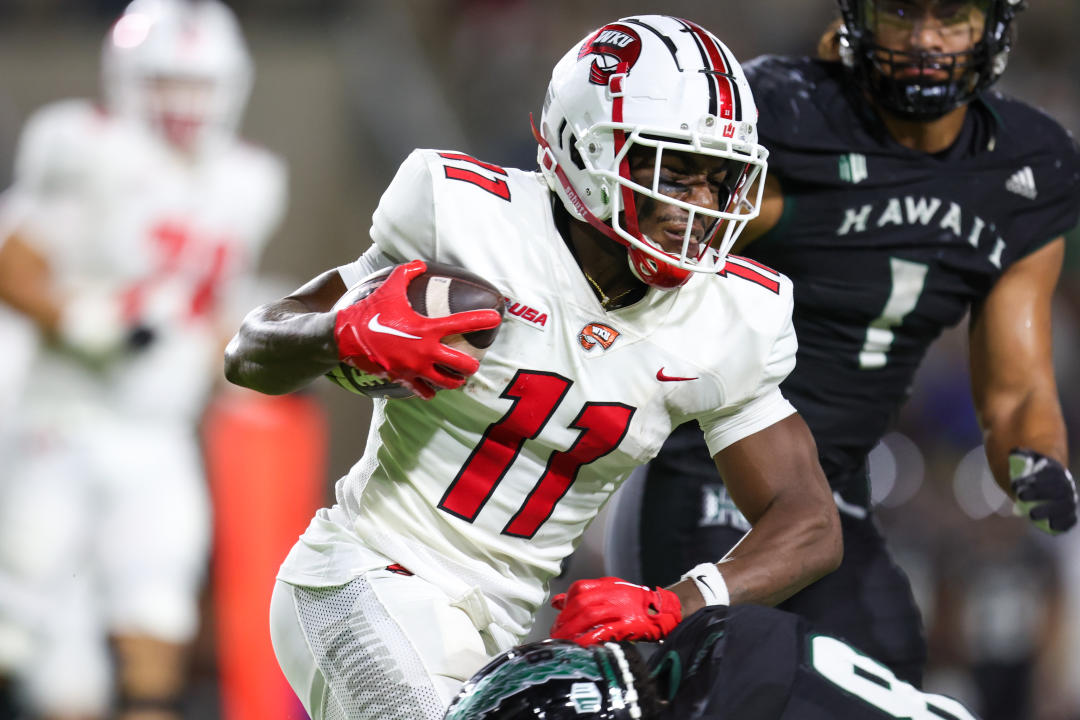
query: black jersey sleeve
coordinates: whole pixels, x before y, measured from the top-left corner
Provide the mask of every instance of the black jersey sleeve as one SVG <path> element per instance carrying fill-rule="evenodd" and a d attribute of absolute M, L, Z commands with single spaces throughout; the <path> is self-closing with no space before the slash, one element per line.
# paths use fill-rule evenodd
<path fill-rule="evenodd" d="M 775 609 L 751 604 L 729 608 L 707 608 L 686 619 L 670 634 L 661 649 L 650 658 L 650 667 L 663 697 L 671 698 L 664 717 L 668 720 L 800 720 L 879 720 L 885 717 L 933 717 L 945 720 L 975 720 L 976 716 L 952 698 L 921 692 L 897 679 L 889 669 L 838 639 L 814 632 L 804 618 Z"/>

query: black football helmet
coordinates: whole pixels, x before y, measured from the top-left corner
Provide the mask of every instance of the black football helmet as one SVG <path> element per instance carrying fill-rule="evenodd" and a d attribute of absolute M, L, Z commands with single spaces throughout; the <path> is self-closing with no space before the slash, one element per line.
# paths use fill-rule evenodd
<path fill-rule="evenodd" d="M 551 639 L 516 647 L 500 655 L 473 676 L 464 686 L 448 709 L 444 720 L 648 720 L 642 708 L 627 654 L 636 652 L 631 646 L 608 643 L 585 648 L 569 641 Z"/>
<path fill-rule="evenodd" d="M 994 83 L 1005 70 L 1012 41 L 1011 25 L 1017 13 L 1026 7 L 1027 0 L 928 0 L 932 11 L 944 17 L 943 23 L 963 21 L 960 13 L 981 13 L 985 20 L 982 35 L 970 50 L 962 52 L 907 52 L 891 50 L 881 44 L 876 36 L 882 23 L 890 22 L 897 26 L 911 21 L 907 16 L 924 10 L 922 0 L 838 0 L 843 22 L 839 35 L 841 59 L 852 73 L 857 84 L 868 92 L 878 106 L 899 116 L 916 120 L 935 119 L 970 101 L 980 92 Z M 937 71 L 946 71 L 950 79 L 943 81 L 929 79 Z"/>

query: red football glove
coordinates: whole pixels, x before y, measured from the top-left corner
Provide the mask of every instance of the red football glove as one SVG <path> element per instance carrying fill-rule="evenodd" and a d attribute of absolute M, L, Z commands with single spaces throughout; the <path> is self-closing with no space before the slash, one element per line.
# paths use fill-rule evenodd
<path fill-rule="evenodd" d="M 339 359 L 361 370 L 405 385 L 419 396 L 430 400 L 438 389 L 455 389 L 464 384 L 468 376 L 478 371 L 479 362 L 468 354 L 452 349 L 441 342 L 444 336 L 494 328 L 502 321 L 497 311 L 488 309 L 464 312 L 436 318 L 420 315 L 409 304 L 405 290 L 411 280 L 426 271 L 426 264 L 418 259 L 395 268 L 382 285 L 364 299 L 338 311 L 334 330 Z"/>
<path fill-rule="evenodd" d="M 552 638 L 574 640 L 583 646 L 607 641 L 638 640 L 658 641 L 668 634 L 682 619 L 681 602 L 674 593 L 662 588 L 651 589 L 613 577 L 574 581 L 566 593 L 561 593 L 552 598 L 551 606 L 560 611 L 550 631 Z"/>

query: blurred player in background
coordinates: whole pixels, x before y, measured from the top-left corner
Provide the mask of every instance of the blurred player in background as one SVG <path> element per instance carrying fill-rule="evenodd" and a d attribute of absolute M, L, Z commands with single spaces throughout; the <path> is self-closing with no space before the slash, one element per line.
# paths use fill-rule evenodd
<path fill-rule="evenodd" d="M 503 654 L 471 678 L 449 709 L 444 720 L 516 720 L 529 718 L 592 720 L 879 720 L 883 717 L 961 720 L 975 720 L 975 716 L 953 698 L 920 692 L 897 678 L 888 668 L 836 638 L 816 632 L 804 618 L 777 609 L 754 605 L 704 608 L 682 622 L 645 661 L 636 644 L 610 642 L 590 647 L 550 640 L 519 646 Z"/>
<path fill-rule="evenodd" d="M 29 711 L 37 717 L 166 720 L 180 716 L 187 647 L 198 627 L 197 599 L 206 566 L 210 514 L 196 434 L 199 415 L 221 370 L 222 312 L 231 293 L 240 292 L 283 213 L 286 191 L 285 167 L 279 157 L 240 142 L 235 135 L 252 83 L 252 63 L 234 15 L 221 3 L 172 0 L 135 0 L 112 27 L 102 48 L 104 106 L 81 100 L 62 101 L 39 110 L 26 124 L 18 149 L 14 183 L 1 208 L 9 233 L 0 255 L 0 297 L 40 327 L 41 346 L 14 422 L 18 450 L 3 462 L 0 505 L 0 669 L 14 678 Z"/>
<path fill-rule="evenodd" d="M 891 559 L 871 511 L 866 456 L 888 428 L 931 341 L 970 312 L 970 362 L 973 397 L 993 476 L 1035 527 L 1055 535 L 1075 525 L 1077 502 L 1051 356 L 1051 299 L 1062 263 L 1065 232 L 1076 225 L 1080 202 L 1080 156 L 1075 143 L 1053 118 L 988 89 L 1006 68 L 1013 21 L 1024 0 L 839 0 L 842 22 L 821 42 L 828 59 L 762 57 L 748 64 L 748 75 L 759 103 L 762 140 L 771 154 L 761 214 L 741 237 L 745 253 L 791 276 L 795 287 L 794 323 L 800 340 L 796 368 L 781 388 L 810 425 L 841 513 L 846 549 L 841 568 L 782 605 L 888 664 L 903 679 L 919 685 L 927 654 L 922 627 L 907 578 Z M 639 517 L 621 518 L 641 528 L 641 568 L 628 568 L 620 558 L 611 569 L 652 584 L 670 582 L 683 566 L 722 555 L 752 526 L 733 506 L 694 428 L 677 429 L 649 469 Z"/>
<path fill-rule="evenodd" d="M 417 150 L 404 161 L 374 212 L 371 247 L 354 262 L 318 276 L 292 295 L 251 312 L 226 352 L 226 374 L 233 382 L 269 393 L 291 392 L 345 362 L 406 385 L 425 399 L 377 399 L 364 456 L 337 485 L 337 505 L 319 511 L 281 567 L 271 606 L 271 631 L 281 667 L 314 719 L 438 720 L 464 680 L 493 656 L 521 641 L 547 593 L 547 585 L 610 495 L 633 468 L 654 455 L 675 424 L 697 419 L 743 510 L 758 523 L 721 568 L 705 561 L 667 589 L 642 587 L 610 577 L 580 583 L 559 599 L 558 634 L 583 641 L 662 637 L 686 614 L 706 604 L 777 603 L 839 563 L 839 521 L 807 429 L 776 388 L 794 360 L 790 287 L 784 276 L 756 265 L 724 257 L 757 205 L 749 190 L 766 163 L 755 138 L 756 109 L 740 67 L 717 38 L 692 22 L 650 14 L 611 23 L 584 37 L 554 68 L 538 131 L 540 173 L 502 168 L 457 152 Z M 509 299 L 505 321 L 491 308 L 429 319 L 409 307 L 406 286 L 426 268 L 425 260 L 464 267 L 495 285 Z M 444 336 L 500 327 L 482 363 L 441 343 Z M 373 293 L 341 309 L 333 307 L 351 285 L 388 266 L 395 268 Z"/>

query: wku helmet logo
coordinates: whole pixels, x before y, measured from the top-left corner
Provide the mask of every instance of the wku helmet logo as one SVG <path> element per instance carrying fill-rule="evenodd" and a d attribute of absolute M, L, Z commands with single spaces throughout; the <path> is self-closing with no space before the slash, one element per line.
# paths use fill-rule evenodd
<path fill-rule="evenodd" d="M 578 338 L 580 344 L 587 352 L 598 346 L 605 350 L 611 347 L 620 334 L 617 330 L 607 325 L 600 323 L 590 323 L 583 328 L 580 332 Z"/>
<path fill-rule="evenodd" d="M 641 40 L 635 30 L 623 24 L 615 23 L 604 26 L 584 42 L 578 54 L 579 61 L 590 55 L 595 55 L 591 66 L 589 79 L 591 83 L 604 86 L 608 86 L 610 77 L 621 66 L 623 72 L 629 72 L 639 58 L 641 51 Z"/>

